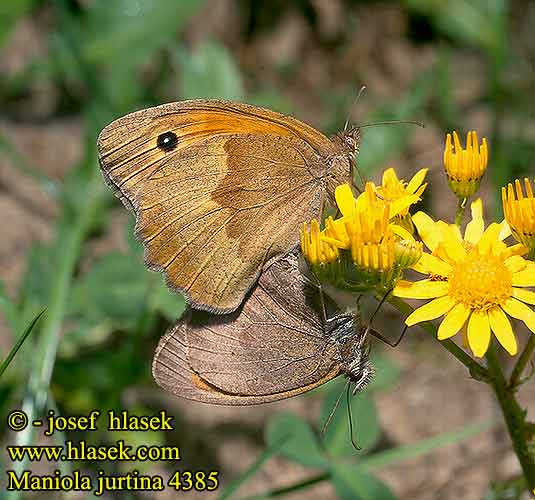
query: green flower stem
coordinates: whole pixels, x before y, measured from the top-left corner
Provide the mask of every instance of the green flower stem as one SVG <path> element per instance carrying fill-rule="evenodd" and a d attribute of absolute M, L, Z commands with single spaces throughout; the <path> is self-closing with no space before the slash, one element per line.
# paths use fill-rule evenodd
<path fill-rule="evenodd" d="M 510 387 L 504 375 L 494 348 L 494 342 L 492 342 L 486 355 L 487 362 L 489 371 L 492 375 L 491 383 L 501 408 L 515 452 L 519 461 L 530 492 L 535 488 L 535 457 L 530 453 L 527 442 L 527 429 L 525 417 L 527 413 L 520 406 L 515 398 L 515 392 Z"/>
<path fill-rule="evenodd" d="M 521 381 L 521 376 L 526 367 L 527 364 L 532 358 L 533 353 L 535 349 L 535 335 L 530 335 L 529 339 L 523 351 L 515 365 L 512 372 L 509 383 L 509 387 L 513 390 L 515 390 Z"/>
<path fill-rule="evenodd" d="M 468 198 L 464 197 L 466 198 L 458 198 L 458 205 L 456 214 L 455 219 L 455 224 L 459 227 L 461 227 L 465 211 L 467 204 Z"/>
<path fill-rule="evenodd" d="M 488 381 L 490 377 L 489 372 L 485 367 L 477 362 L 456 344 L 452 341 L 448 339 L 438 341 L 437 336 L 437 327 L 429 322 L 425 322 L 418 325 L 421 327 L 427 332 L 455 357 L 463 364 L 467 367 L 472 377 L 477 380 L 484 381 Z M 400 298 L 392 297 L 388 301 L 401 312 L 404 316 L 408 316 L 414 309 Z"/>

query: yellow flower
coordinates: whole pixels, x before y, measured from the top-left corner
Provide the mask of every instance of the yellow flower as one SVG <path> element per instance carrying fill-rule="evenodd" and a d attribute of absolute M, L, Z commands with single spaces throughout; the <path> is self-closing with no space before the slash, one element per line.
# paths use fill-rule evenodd
<path fill-rule="evenodd" d="M 488 159 L 488 148 L 486 138 L 483 138 L 481 146 L 479 146 L 478 140 L 475 130 L 467 133 L 466 149 L 463 149 L 456 131 L 453 131 L 453 146 L 452 143 L 452 135 L 448 132 L 444 154 L 444 163 L 449 185 L 453 192 L 460 198 L 467 198 L 474 194 L 479 187 L 481 179 L 487 169 Z"/>
<path fill-rule="evenodd" d="M 320 263 L 328 263 L 336 261 L 338 257 L 338 250 L 337 248 L 322 240 L 320 236 L 320 227 L 317 219 L 312 219 L 309 231 L 305 222 L 300 232 L 300 237 L 301 251 L 309 263 L 313 265 L 316 265 Z"/>
<path fill-rule="evenodd" d="M 524 288 L 535 286 L 535 265 L 521 257 L 527 250 L 522 244 L 509 247 L 502 241 L 511 233 L 505 223 L 493 223 L 485 230 L 484 226 L 481 199 L 471 204 L 472 219 L 466 228 L 463 238 L 458 227 L 441 221 L 435 222 L 425 213 L 419 212 L 413 216 L 413 220 L 423 241 L 432 253 L 424 253 L 419 261 L 413 268 L 428 275 L 427 279 L 415 282 L 400 281 L 393 293 L 399 297 L 433 300 L 414 311 L 405 321 L 408 326 L 445 316 L 438 329 L 438 339 L 443 340 L 453 336 L 465 327 L 469 346 L 476 357 L 481 357 L 486 353 L 493 333 L 504 348 L 513 356 L 517 351 L 517 342 L 507 315 L 522 320 L 531 331 L 535 333 L 535 313 L 527 304 L 535 305 L 535 293 Z"/>
<path fill-rule="evenodd" d="M 382 185 L 377 187 L 377 193 L 384 201 L 392 204 L 392 211 L 403 217 L 407 215 L 409 210 L 410 205 L 418 202 L 428 183 L 422 183 L 429 169 L 426 168 L 419 170 L 408 183 L 398 179 L 395 169 L 389 167 L 383 174 L 382 181 Z"/>
<path fill-rule="evenodd" d="M 531 258 L 534 258 L 535 248 L 535 199 L 531 185 L 530 180 L 525 177 L 524 182 L 526 195 L 524 196 L 521 183 L 518 179 L 515 180 L 516 196 L 512 183 L 508 184 L 507 189 L 502 186 L 502 199 L 505 218 L 511 229 L 511 231 L 516 240 L 523 244 L 529 249 Z"/>

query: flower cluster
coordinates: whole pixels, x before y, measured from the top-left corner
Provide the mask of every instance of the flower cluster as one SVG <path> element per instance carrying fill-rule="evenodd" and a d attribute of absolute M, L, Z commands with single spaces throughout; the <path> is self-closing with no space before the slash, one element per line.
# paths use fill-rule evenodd
<path fill-rule="evenodd" d="M 366 183 L 365 191 L 356 199 L 348 183 L 337 187 L 335 194 L 336 203 L 341 215 L 337 220 L 329 216 L 325 222 L 325 229 L 321 230 L 317 220 L 312 220 L 309 229 L 305 223 L 300 234 L 301 250 L 316 277 L 321 281 L 325 281 L 345 290 L 362 293 L 391 288 L 399 278 L 401 270 L 415 263 L 421 255 L 422 245 L 415 241 L 411 233 L 400 223 L 408 214 L 409 207 L 418 201 L 426 185 L 423 182 L 427 170 L 423 169 L 407 184 L 398 179 L 393 168 L 384 173 L 382 186 L 377 187 L 371 182 Z"/>
<path fill-rule="evenodd" d="M 434 220 L 422 210 L 410 216 L 409 208 L 419 200 L 426 186 L 424 180 L 428 169 L 422 169 L 407 183 L 398 179 L 394 169 L 385 170 L 380 187 L 368 182 L 363 193 L 355 198 L 349 184 L 338 186 L 335 196 L 340 218 L 326 218 L 323 231 L 318 220 L 311 221 L 310 230 L 305 223 L 300 234 L 301 250 L 312 271 L 320 281 L 357 293 L 379 293 L 393 288 L 393 294 L 401 298 L 430 300 L 409 314 L 405 322 L 409 326 L 443 317 L 437 332 L 439 340 L 449 339 L 461 331 L 464 345 L 470 348 L 476 358 L 487 353 L 493 335 L 510 355 L 517 354 L 518 344 L 509 317 L 519 319 L 535 334 L 535 313 L 530 306 L 535 305 L 535 292 L 528 289 L 535 286 L 535 200 L 531 181 L 525 178 L 523 186 L 519 180 L 501 189 L 505 220 L 485 227 L 482 200 L 477 199 L 471 203 L 471 219 L 462 232 L 460 227 L 467 199 L 476 193 L 488 165 L 488 145 L 485 138 L 480 145 L 475 132 L 468 132 L 465 150 L 461 145 L 457 132 L 447 134 L 444 155 L 444 165 L 449 185 L 460 201 L 456 225 Z M 403 271 L 409 267 L 424 275 L 422 280 L 410 281 L 402 279 Z M 518 243 L 507 245 L 504 240 L 513 235 Z M 421 251 L 424 243 L 429 252 Z"/>

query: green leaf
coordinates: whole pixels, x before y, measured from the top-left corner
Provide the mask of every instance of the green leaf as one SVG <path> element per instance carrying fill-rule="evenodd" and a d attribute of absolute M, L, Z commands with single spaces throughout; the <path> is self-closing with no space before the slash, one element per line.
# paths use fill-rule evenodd
<path fill-rule="evenodd" d="M 271 418 L 267 426 L 265 438 L 268 446 L 274 446 L 282 441 L 282 444 L 279 449 L 280 454 L 303 465 L 310 467 L 326 467 L 328 463 L 321 450 L 316 436 L 308 423 L 295 415 L 290 413 L 280 413 Z"/>
<path fill-rule="evenodd" d="M 183 99 L 202 98 L 221 98 L 235 100 L 243 100 L 244 94 L 239 69 L 231 54 L 223 45 L 213 42 L 206 42 L 192 52 L 183 50 L 176 50 L 176 59 L 180 67 L 181 83 L 181 95 Z"/>
<path fill-rule="evenodd" d="M 78 283 L 74 293 L 72 309 L 82 315 L 90 314 L 94 317 L 102 319 L 109 318 L 119 327 L 128 328 L 134 324 L 145 309 L 148 290 L 147 272 L 142 263 L 126 255 L 115 252 L 107 255 L 95 263 Z"/>
<path fill-rule="evenodd" d="M 396 496 L 384 482 L 372 475 L 364 471 L 357 466 L 353 464 L 340 463 L 334 462 L 331 467 L 332 481 L 339 499 L 344 500 L 395 500 Z"/>
<path fill-rule="evenodd" d="M 179 1 L 169 0 L 118 0 L 111 2 L 93 2 L 88 10 L 82 26 L 81 36 L 84 59 L 89 62 L 104 65 L 110 68 L 118 64 L 143 62 L 156 50 L 173 42 L 191 16 L 197 12 L 204 5 L 204 0 L 183 0 Z"/>
<path fill-rule="evenodd" d="M 157 285 L 151 294 L 149 306 L 154 310 L 162 314 L 168 321 L 173 322 L 179 319 L 185 311 L 186 305 L 185 299 L 183 295 L 172 291 L 166 287 L 163 281 L 160 278 Z"/>
<path fill-rule="evenodd" d="M 506 27 L 506 3 L 502 0 L 455 0 L 447 2 L 431 2 L 424 0 L 407 0 L 408 7 L 422 15 L 428 16 L 437 29 L 461 42 L 495 52 L 498 46 L 504 40 Z"/>
<path fill-rule="evenodd" d="M 374 400 L 364 391 L 354 396 L 350 395 L 351 415 L 353 424 L 354 441 L 364 452 L 374 447 L 381 435 L 377 411 Z M 349 417 L 346 394 L 342 394 L 342 399 L 324 434 L 324 446 L 330 456 L 354 456 L 359 453 L 353 446 L 351 441 Z M 340 395 L 340 390 L 336 389 L 332 391 L 323 403 L 322 414 L 322 426 L 327 419 Z"/>
<path fill-rule="evenodd" d="M 460 430 L 449 433 L 444 433 L 416 443 L 386 450 L 372 455 L 362 460 L 363 461 L 359 464 L 369 470 L 378 469 L 397 462 L 414 458 L 455 443 L 461 442 L 471 437 L 487 430 L 495 425 L 495 421 L 486 421 L 482 422 L 477 422 Z"/>

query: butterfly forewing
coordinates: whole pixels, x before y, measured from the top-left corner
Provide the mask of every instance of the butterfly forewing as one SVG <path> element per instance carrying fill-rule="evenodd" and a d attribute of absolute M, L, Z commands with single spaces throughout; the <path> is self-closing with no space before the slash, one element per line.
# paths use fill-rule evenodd
<path fill-rule="evenodd" d="M 236 309 L 265 266 L 291 250 L 298 238 L 298 229 L 302 222 L 319 217 L 324 197 L 333 195 L 334 185 L 348 180 L 350 168 L 338 145 L 311 127 L 295 119 L 258 107 L 218 100 L 196 100 L 169 104 L 137 112 L 117 120 L 103 130 L 98 141 L 101 166 L 105 178 L 126 206 L 134 211 L 137 219 L 136 232 L 145 247 L 146 262 L 151 268 L 165 272 L 169 287 L 185 293 L 194 307 L 222 313 Z"/>

